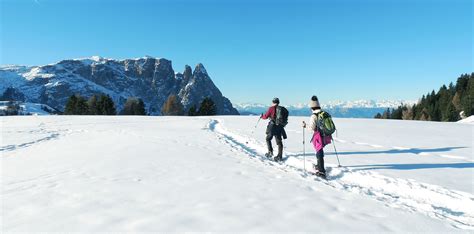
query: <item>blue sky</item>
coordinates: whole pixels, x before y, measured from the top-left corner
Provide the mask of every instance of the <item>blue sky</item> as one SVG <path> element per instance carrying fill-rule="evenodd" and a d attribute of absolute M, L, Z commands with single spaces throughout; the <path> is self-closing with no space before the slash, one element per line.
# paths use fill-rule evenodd
<path fill-rule="evenodd" d="M 147 55 L 172 59 L 175 71 L 183 71 L 185 63 L 193 66 L 200 62 L 204 64 L 216 84 L 232 102 L 254 102 L 267 103 L 276 95 L 286 104 L 306 102 L 312 94 L 317 94 L 323 102 L 331 100 L 382 99 L 416 99 L 428 92 L 450 82 L 454 82 L 460 74 L 473 72 L 473 62 L 473 5 L 471 0 L 315 0 L 311 1 L 295 0 L 282 1 L 244 0 L 237 1 L 213 0 L 161 0 L 156 1 L 146 0 L 0 0 L 1 51 L 0 64 L 42 65 L 69 58 L 87 57 L 95 55 L 117 59 L 140 57 Z"/>

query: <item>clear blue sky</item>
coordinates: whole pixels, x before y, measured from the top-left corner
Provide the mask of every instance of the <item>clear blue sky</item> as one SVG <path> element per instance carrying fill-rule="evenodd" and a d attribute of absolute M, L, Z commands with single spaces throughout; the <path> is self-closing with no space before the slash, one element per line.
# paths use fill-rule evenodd
<path fill-rule="evenodd" d="M 182 71 L 185 64 L 193 65 L 202 62 L 221 91 L 234 102 L 254 102 L 267 103 L 276 95 L 286 104 L 306 102 L 312 94 L 317 94 L 323 102 L 331 100 L 380 99 L 415 99 L 428 92 L 450 82 L 454 82 L 461 73 L 473 72 L 473 5 L 471 0 L 320 0 L 306 1 L 298 0 L 278 1 L 172 0 L 153 1 L 149 0 L 1 0 L 1 53 L 0 64 L 42 65 L 69 58 L 87 57 L 95 55 L 111 58 L 131 58 L 149 55 L 172 60 L 175 71 Z"/>

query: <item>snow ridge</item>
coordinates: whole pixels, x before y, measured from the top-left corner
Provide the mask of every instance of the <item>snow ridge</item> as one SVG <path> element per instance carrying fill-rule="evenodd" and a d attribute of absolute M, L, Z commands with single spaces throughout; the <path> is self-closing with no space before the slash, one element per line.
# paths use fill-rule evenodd
<path fill-rule="evenodd" d="M 308 156 L 305 171 L 303 159 L 295 158 L 302 153 L 285 152 L 283 163 L 279 163 L 268 160 L 264 155 L 266 148 L 264 144 L 256 140 L 249 137 L 236 134 L 224 128 L 223 124 L 223 120 L 214 119 L 209 122 L 207 128 L 217 135 L 218 139 L 235 150 L 240 151 L 250 156 L 250 158 L 258 160 L 267 165 L 278 168 L 285 172 L 300 175 L 302 179 L 313 180 L 341 191 L 361 194 L 370 197 L 383 203 L 391 207 L 404 209 L 412 212 L 416 212 L 424 214 L 430 217 L 442 220 L 446 220 L 453 226 L 460 229 L 474 230 L 474 195 L 464 192 L 444 188 L 440 186 L 417 182 L 416 180 L 387 177 L 371 171 L 360 171 L 346 167 L 338 167 L 335 165 L 327 164 L 328 180 L 326 181 L 314 176 L 310 176 L 305 172 L 311 168 L 311 163 L 317 163 Z"/>

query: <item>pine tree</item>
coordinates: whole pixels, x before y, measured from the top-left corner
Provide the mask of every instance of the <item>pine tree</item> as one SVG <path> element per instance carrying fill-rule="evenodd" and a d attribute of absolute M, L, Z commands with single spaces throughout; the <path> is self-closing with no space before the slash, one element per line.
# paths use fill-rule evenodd
<path fill-rule="evenodd" d="M 391 115 L 390 108 L 387 108 L 387 111 L 386 109 L 382 115 L 382 119 L 390 119 L 391 117 Z"/>
<path fill-rule="evenodd" d="M 456 109 L 456 111 L 460 112 L 462 111 L 461 100 L 461 96 L 459 92 L 456 92 L 452 100 L 452 102 Z"/>
<path fill-rule="evenodd" d="M 145 107 L 144 102 L 140 99 L 133 97 L 129 97 L 124 105 L 124 107 L 122 111 L 121 112 L 122 115 L 146 115 Z"/>
<path fill-rule="evenodd" d="M 465 75 L 469 78 L 465 87 L 464 95 L 461 99 L 461 104 L 465 115 L 468 116 L 474 115 L 474 73 L 473 73 L 469 76 Z"/>
<path fill-rule="evenodd" d="M 453 122 L 454 121 L 458 121 L 459 119 L 459 113 L 457 112 L 455 107 L 452 102 L 450 102 L 447 107 L 445 112 L 443 121 L 449 121 Z"/>
<path fill-rule="evenodd" d="M 396 110 L 395 108 L 391 114 L 390 118 L 393 119 L 402 119 L 402 106 L 399 106 Z"/>
<path fill-rule="evenodd" d="M 77 97 L 76 110 L 76 114 L 79 115 L 86 115 L 90 112 L 89 111 L 86 99 L 81 96 L 79 96 Z"/>
<path fill-rule="evenodd" d="M 423 108 L 421 112 L 421 115 L 419 120 L 425 121 L 429 121 L 431 120 L 427 109 L 425 108 Z"/>
<path fill-rule="evenodd" d="M 214 102 L 211 98 L 207 97 L 202 101 L 199 109 L 198 114 L 202 116 L 207 116 L 216 115 L 216 106 Z"/>
<path fill-rule="evenodd" d="M 162 115 L 175 116 L 183 115 L 184 113 L 184 108 L 180 101 L 179 101 L 175 95 L 170 95 L 167 100 L 163 105 L 161 111 Z"/>
<path fill-rule="evenodd" d="M 188 111 L 188 116 L 197 116 L 198 112 L 197 114 L 196 106 L 194 104 Z"/>
<path fill-rule="evenodd" d="M 89 109 L 87 103 L 87 102 L 84 98 L 79 95 L 71 95 L 67 102 L 64 113 L 66 115 L 86 115 L 89 113 Z"/>
<path fill-rule="evenodd" d="M 67 115 L 75 115 L 76 113 L 77 98 L 76 95 L 71 95 L 68 99 L 68 100 L 65 107 L 64 114 Z"/>
<path fill-rule="evenodd" d="M 8 101 L 6 110 L 5 111 L 5 115 L 18 115 L 20 110 L 20 107 L 18 103 L 14 101 L 10 100 L 11 101 Z"/>
<path fill-rule="evenodd" d="M 413 107 L 409 107 L 405 106 L 405 107 L 402 111 L 402 119 L 405 120 L 413 120 L 414 116 L 413 109 Z"/>
<path fill-rule="evenodd" d="M 379 113 L 377 113 L 374 117 L 374 118 L 379 119 L 383 118 L 381 117 L 383 116 Z"/>
<path fill-rule="evenodd" d="M 101 115 L 116 115 L 116 111 L 114 102 L 113 101 L 110 97 L 111 96 L 107 95 L 102 94 L 99 98 L 97 105 L 98 105 L 98 114 Z"/>
<path fill-rule="evenodd" d="M 145 105 L 142 99 L 138 99 L 138 103 L 135 109 L 135 112 L 134 110 L 135 115 L 147 115 L 145 108 Z"/>
<path fill-rule="evenodd" d="M 102 112 L 101 111 L 98 104 L 98 96 L 96 95 L 94 95 L 90 97 L 87 103 L 89 108 L 89 114 L 92 115 L 98 115 Z"/>

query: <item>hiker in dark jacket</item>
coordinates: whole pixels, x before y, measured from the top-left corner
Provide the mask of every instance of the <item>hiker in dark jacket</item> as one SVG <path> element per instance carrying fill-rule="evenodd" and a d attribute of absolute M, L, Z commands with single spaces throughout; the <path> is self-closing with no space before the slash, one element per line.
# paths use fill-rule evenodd
<path fill-rule="evenodd" d="M 275 137 L 277 145 L 278 145 L 278 153 L 276 157 L 273 159 L 276 161 L 281 161 L 282 159 L 283 147 L 282 139 L 282 135 L 285 134 L 285 138 L 286 140 L 286 133 L 284 132 L 284 128 L 282 126 L 276 125 L 275 120 L 276 122 L 276 110 L 280 102 L 278 98 L 274 98 L 272 101 L 272 105 L 265 114 L 262 114 L 261 118 L 264 119 L 270 119 L 266 131 L 266 140 L 268 151 L 269 152 L 265 154 L 266 157 L 271 158 L 273 157 L 273 152 L 272 141 L 273 137 Z"/>

